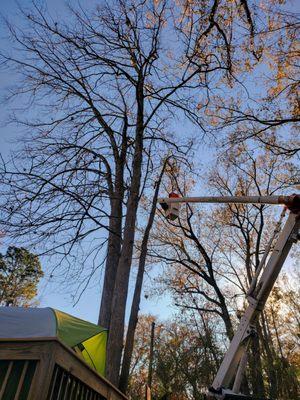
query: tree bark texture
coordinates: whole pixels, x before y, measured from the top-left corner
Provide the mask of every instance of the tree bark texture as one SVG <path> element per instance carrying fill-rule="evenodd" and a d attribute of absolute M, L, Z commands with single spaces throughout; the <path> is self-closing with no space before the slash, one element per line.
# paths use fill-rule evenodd
<path fill-rule="evenodd" d="M 118 261 L 120 256 L 122 237 L 122 199 L 116 199 L 112 201 L 112 206 L 109 227 L 110 230 L 108 240 L 108 245 L 103 286 L 98 324 L 103 327 L 110 329 L 111 309 L 113 292 L 115 283 Z"/>
<path fill-rule="evenodd" d="M 122 392 L 126 393 L 128 385 L 130 367 L 134 343 L 135 332 L 138 320 L 138 316 L 145 268 L 149 238 L 155 215 L 159 190 L 161 182 L 165 169 L 167 161 L 166 159 L 163 166 L 158 180 L 156 184 L 155 192 L 152 200 L 152 204 L 149 219 L 143 236 L 139 261 L 138 270 L 131 310 L 128 326 L 125 345 L 120 378 L 119 387 Z"/>
<path fill-rule="evenodd" d="M 135 232 L 135 225 L 136 221 L 141 181 L 141 174 L 143 150 L 143 140 L 144 128 L 143 115 L 144 111 L 143 86 L 143 81 L 141 77 L 137 87 L 137 120 L 135 140 L 135 148 L 132 166 L 132 178 L 126 210 L 126 215 L 122 248 L 118 264 L 115 285 L 113 295 L 111 313 L 110 331 L 108 337 L 106 376 L 114 385 L 118 385 L 120 366 L 122 354 L 125 319 L 126 304 L 128 292 L 128 286 L 132 260 Z"/>
<path fill-rule="evenodd" d="M 263 373 L 261 356 L 260 347 L 260 343 L 258 335 L 255 335 L 252 340 L 251 347 L 251 377 L 253 393 L 256 396 L 264 398 L 265 396 L 265 388 L 263 378 Z M 259 328 L 257 322 L 257 332 Z"/>
<path fill-rule="evenodd" d="M 126 161 L 127 145 L 127 138 L 128 120 L 126 114 L 124 117 L 124 125 L 122 131 L 122 140 L 120 150 L 117 148 L 115 140 L 111 140 L 111 144 L 114 149 L 114 157 L 116 166 L 114 186 L 112 183 L 111 197 L 110 201 L 111 207 L 109 227 L 108 245 L 104 279 L 98 323 L 99 325 L 110 329 L 110 324 L 113 294 L 115 283 L 118 263 L 120 255 L 122 243 L 122 227 L 123 207 L 124 195 L 125 191 L 124 186 L 124 168 Z"/>

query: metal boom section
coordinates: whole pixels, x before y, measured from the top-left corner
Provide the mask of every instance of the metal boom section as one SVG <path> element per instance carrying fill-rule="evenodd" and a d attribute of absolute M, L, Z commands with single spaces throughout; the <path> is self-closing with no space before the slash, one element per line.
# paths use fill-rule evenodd
<path fill-rule="evenodd" d="M 164 198 L 158 200 L 165 211 L 181 203 L 219 203 L 260 204 L 281 204 L 291 211 L 283 228 L 279 234 L 280 222 L 276 227 L 273 238 L 267 247 L 249 290 L 247 298 L 249 304 L 241 320 L 237 330 L 232 340 L 209 391 L 209 398 L 220 399 L 247 399 L 252 398 L 239 394 L 243 375 L 247 362 L 247 349 L 251 338 L 255 332 L 254 325 L 262 311 L 279 274 L 293 244 L 299 240 L 300 222 L 300 195 L 295 195 L 289 196 L 231 196 L 219 197 L 188 197 Z M 272 242 L 277 233 L 279 233 L 276 243 L 268 259 L 268 257 Z M 180 211 L 177 207 L 176 211 Z"/>
<path fill-rule="evenodd" d="M 235 386 L 235 391 L 226 391 L 232 382 L 238 368 L 239 364 L 247 350 L 248 342 L 253 332 L 252 324 L 254 325 L 259 315 L 264 308 L 266 302 L 284 263 L 292 246 L 297 240 L 299 236 L 300 220 L 297 214 L 291 212 L 282 231 L 279 236 L 269 259 L 259 280 L 252 294 L 247 297 L 249 304 L 241 320 L 238 328 L 214 380 L 210 392 L 216 397 L 221 399 L 225 397 L 226 392 L 237 393 L 239 392 L 240 381 Z M 240 375 L 236 378 L 241 379 Z"/>

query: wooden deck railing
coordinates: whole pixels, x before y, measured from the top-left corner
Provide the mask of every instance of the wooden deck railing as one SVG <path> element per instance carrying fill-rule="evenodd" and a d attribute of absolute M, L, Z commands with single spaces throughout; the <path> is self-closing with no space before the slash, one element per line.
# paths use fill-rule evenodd
<path fill-rule="evenodd" d="M 0 400 L 127 400 L 127 397 L 123 394 L 107 380 L 98 374 L 85 363 L 77 354 L 57 340 L 52 338 L 47 339 L 20 340 L 0 340 Z"/>

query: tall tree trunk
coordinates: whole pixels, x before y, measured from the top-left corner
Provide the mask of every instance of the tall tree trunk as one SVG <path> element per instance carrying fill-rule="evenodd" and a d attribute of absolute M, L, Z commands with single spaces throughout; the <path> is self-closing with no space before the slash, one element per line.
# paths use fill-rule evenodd
<path fill-rule="evenodd" d="M 252 349 L 251 356 L 252 360 L 251 361 L 251 379 L 252 383 L 253 395 L 264 398 L 265 394 L 265 390 L 263 378 L 262 364 L 261 359 L 260 345 L 259 336 L 255 335 L 252 340 L 251 343 L 251 351 Z M 257 331 L 259 330 L 258 322 L 256 325 Z"/>
<path fill-rule="evenodd" d="M 261 318 L 262 323 L 262 327 L 260 330 L 260 335 L 262 342 L 263 345 L 265 349 L 267 365 L 267 371 L 269 383 L 269 394 L 272 399 L 276 400 L 278 396 L 278 387 L 276 373 L 276 369 L 274 365 L 274 356 L 273 358 L 274 350 L 270 348 L 273 347 L 273 344 L 269 334 L 268 333 L 266 325 L 267 323 L 263 312 Z"/>
<path fill-rule="evenodd" d="M 137 87 L 137 102 L 138 104 L 136 133 L 135 140 L 135 149 L 132 166 L 132 177 L 129 195 L 127 202 L 123 244 L 119 260 L 112 302 L 111 314 L 110 331 L 108 336 L 107 355 L 106 376 L 113 384 L 118 385 L 121 360 L 122 354 L 126 305 L 133 250 L 135 234 L 135 228 L 139 198 L 139 194 L 141 182 L 142 159 L 143 151 L 143 136 L 144 132 L 143 119 L 144 108 L 143 99 L 143 83 L 141 79 Z"/>
<path fill-rule="evenodd" d="M 207 324 L 207 320 L 206 320 L 201 312 L 199 312 L 199 315 L 202 321 L 204 333 L 204 337 L 201 335 L 202 340 L 205 340 L 207 346 L 211 354 L 215 364 L 215 368 L 214 369 L 213 374 L 216 374 L 221 364 L 221 360 L 218 355 L 216 351 L 216 344 L 213 342 L 212 333 L 208 327 Z"/>
<path fill-rule="evenodd" d="M 120 378 L 119 387 L 122 392 L 126 393 L 128 385 L 130 367 L 134 343 L 135 332 L 138 319 L 138 315 L 142 288 L 147 254 L 149 238 L 155 215 L 159 190 L 161 182 L 167 162 L 166 160 L 163 166 L 158 180 L 156 184 L 155 192 L 152 201 L 152 205 L 147 225 L 144 234 L 142 242 L 137 275 L 129 322 L 127 332 L 125 345 Z"/>
<path fill-rule="evenodd" d="M 122 132 L 122 142 L 119 150 L 116 144 L 113 133 L 110 134 L 112 147 L 114 150 L 114 156 L 116 168 L 115 171 L 115 178 L 114 185 L 111 181 L 111 191 L 110 200 L 111 208 L 109 226 L 108 244 L 104 279 L 98 323 L 99 325 L 110 329 L 110 324 L 113 294 L 115 283 L 117 270 L 122 244 L 122 229 L 123 207 L 124 195 L 125 191 L 124 184 L 124 167 L 126 162 L 126 158 L 128 145 L 127 135 L 128 123 L 127 115 L 124 116 L 124 124 Z"/>
<path fill-rule="evenodd" d="M 230 341 L 233 339 L 234 335 L 233 327 L 232 324 L 227 306 L 224 299 L 224 303 L 221 303 L 222 317 L 223 320 L 225 325 L 226 331 L 227 336 Z"/>
<path fill-rule="evenodd" d="M 119 197 L 112 200 L 111 212 L 109 224 L 109 232 L 107 254 L 105 268 L 105 273 L 101 301 L 98 323 L 101 326 L 110 329 L 111 312 L 113 292 L 115 284 L 118 263 L 121 251 L 122 233 L 122 202 L 123 198 Z"/>
<path fill-rule="evenodd" d="M 227 336 L 230 342 L 233 338 L 234 334 L 232 323 L 228 309 L 224 296 L 221 291 L 218 285 L 213 276 L 213 274 L 211 274 L 212 284 L 219 301 L 221 312 L 221 316 L 224 322 L 225 327 Z M 212 271 L 212 266 L 211 269 Z"/>

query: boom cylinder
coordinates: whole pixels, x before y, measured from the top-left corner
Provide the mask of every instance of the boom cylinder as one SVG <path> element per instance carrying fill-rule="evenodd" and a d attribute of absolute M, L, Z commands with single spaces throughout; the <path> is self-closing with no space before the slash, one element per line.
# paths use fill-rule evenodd
<path fill-rule="evenodd" d="M 213 196 L 187 197 L 181 197 L 159 198 L 158 203 L 162 205 L 164 204 L 189 203 L 224 203 L 247 204 L 263 204 L 280 205 L 284 205 L 292 211 L 300 209 L 300 195 L 294 194 L 295 195 L 285 196 L 283 195 L 275 196 Z"/>

